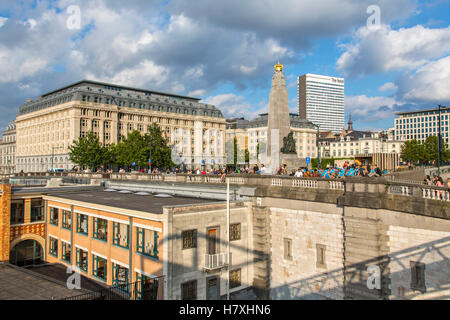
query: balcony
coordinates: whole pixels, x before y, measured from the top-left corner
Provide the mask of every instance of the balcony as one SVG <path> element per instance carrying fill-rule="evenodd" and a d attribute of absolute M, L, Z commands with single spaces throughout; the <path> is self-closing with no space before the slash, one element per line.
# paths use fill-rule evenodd
<path fill-rule="evenodd" d="M 203 269 L 207 271 L 209 271 L 219 269 L 228 266 L 231 259 L 231 252 L 230 255 L 230 260 L 227 253 L 218 253 L 216 254 L 205 254 L 205 257 Z"/>

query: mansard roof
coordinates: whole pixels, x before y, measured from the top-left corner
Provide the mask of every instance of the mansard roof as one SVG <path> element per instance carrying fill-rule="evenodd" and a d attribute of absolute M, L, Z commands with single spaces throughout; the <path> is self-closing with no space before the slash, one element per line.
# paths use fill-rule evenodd
<path fill-rule="evenodd" d="M 78 82 L 47 93 L 40 96 L 34 101 L 29 100 L 19 108 L 18 116 L 40 110 L 71 101 L 81 101 L 86 97 L 106 99 L 114 105 L 127 106 L 140 109 L 156 110 L 151 107 L 156 105 L 162 107 L 157 110 L 162 111 L 189 114 L 194 114 L 222 118 L 222 112 L 214 106 L 209 104 L 201 103 L 199 98 L 190 97 L 186 96 L 130 87 L 87 80 L 83 80 Z"/>

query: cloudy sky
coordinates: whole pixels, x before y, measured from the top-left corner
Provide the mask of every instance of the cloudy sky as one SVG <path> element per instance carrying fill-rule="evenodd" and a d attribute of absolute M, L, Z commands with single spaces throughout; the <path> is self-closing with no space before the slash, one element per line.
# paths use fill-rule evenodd
<path fill-rule="evenodd" d="M 225 116 L 244 116 L 251 119 L 267 109 L 273 67 L 280 59 L 286 76 L 291 110 L 297 112 L 297 77 L 305 73 L 317 73 L 345 78 L 346 119 L 351 111 L 355 127 L 359 129 L 384 129 L 392 127 L 395 112 L 450 104 L 450 0 L 421 1 L 407 0 L 172 0 L 0 0 L 0 130 L 15 118 L 19 107 L 28 98 L 35 99 L 38 95 L 83 79 L 89 79 L 197 97 L 220 108 Z M 376 12 L 367 9 L 373 4 L 379 8 L 380 20 L 377 25 Z"/>

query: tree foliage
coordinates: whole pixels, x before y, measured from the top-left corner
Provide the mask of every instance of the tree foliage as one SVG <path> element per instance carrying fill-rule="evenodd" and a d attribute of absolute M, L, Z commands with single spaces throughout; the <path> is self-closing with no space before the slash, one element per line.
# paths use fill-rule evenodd
<path fill-rule="evenodd" d="M 148 167 L 148 161 L 150 157 L 150 150 L 151 152 L 152 168 L 170 168 L 176 165 L 171 158 L 171 149 L 168 147 L 167 142 L 162 135 L 162 129 L 154 122 L 149 128 L 149 132 L 142 136 L 139 131 L 130 132 L 126 138 L 122 136 L 122 140 L 117 145 L 113 144 L 103 147 L 94 133 L 89 132 L 86 137 L 81 137 L 69 147 L 71 161 L 82 167 L 88 166 L 92 168 L 97 168 L 101 165 L 109 165 L 132 166 L 133 162 L 139 167 Z"/>
<path fill-rule="evenodd" d="M 428 163 L 435 163 L 438 158 L 438 136 L 429 136 L 424 143 L 421 143 L 416 140 L 407 141 L 402 145 L 401 152 L 401 157 L 404 161 L 419 162 L 423 164 Z M 444 162 L 450 160 L 450 151 L 444 139 L 441 139 L 442 143 L 441 150 L 441 160 Z"/>
<path fill-rule="evenodd" d="M 103 161 L 104 150 L 97 136 L 93 132 L 89 132 L 85 137 L 79 137 L 78 141 L 74 140 L 72 145 L 69 148 L 69 157 L 71 161 L 77 164 L 82 167 L 88 167 L 92 168 L 100 166 Z"/>

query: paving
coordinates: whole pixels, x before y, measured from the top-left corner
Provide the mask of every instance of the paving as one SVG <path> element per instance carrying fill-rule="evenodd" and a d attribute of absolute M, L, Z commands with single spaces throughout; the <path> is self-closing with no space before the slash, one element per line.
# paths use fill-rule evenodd
<path fill-rule="evenodd" d="M 98 290 L 100 287 L 88 282 L 82 276 L 82 289 L 79 290 L 75 289 L 72 290 L 67 287 L 66 282 L 69 273 L 63 277 L 62 271 L 66 272 L 64 266 L 44 266 L 38 268 L 40 272 L 36 272 L 31 269 L 18 267 L 7 263 L 0 264 L 0 300 L 55 300 L 87 293 Z"/>

